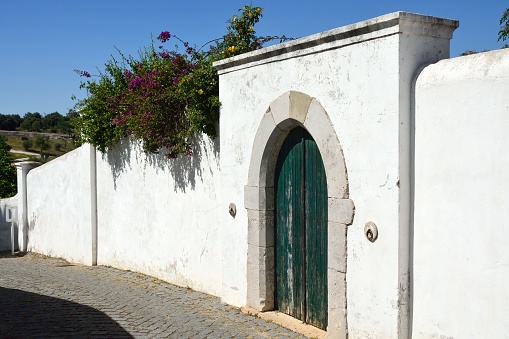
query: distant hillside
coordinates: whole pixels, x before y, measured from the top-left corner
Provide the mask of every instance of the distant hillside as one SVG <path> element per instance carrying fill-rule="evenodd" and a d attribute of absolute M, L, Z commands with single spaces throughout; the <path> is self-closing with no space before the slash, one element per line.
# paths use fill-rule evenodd
<path fill-rule="evenodd" d="M 0 130 L 0 135 L 6 136 L 25 137 L 30 138 L 34 138 L 38 135 L 42 135 L 44 137 L 51 139 L 63 139 L 65 138 L 70 139 L 74 136 L 69 134 L 47 133 L 32 132 L 22 131 L 14 131 Z"/>

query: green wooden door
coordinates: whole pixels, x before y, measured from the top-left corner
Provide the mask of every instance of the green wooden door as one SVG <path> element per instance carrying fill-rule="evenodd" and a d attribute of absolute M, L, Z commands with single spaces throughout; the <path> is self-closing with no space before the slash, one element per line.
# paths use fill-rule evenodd
<path fill-rule="evenodd" d="M 278 310 L 319 328 L 326 329 L 327 321 L 327 191 L 325 170 L 321 156 L 316 144 L 310 134 L 304 129 L 299 127 L 292 130 L 284 142 L 278 156 L 275 179 L 276 264 L 276 306 Z"/>

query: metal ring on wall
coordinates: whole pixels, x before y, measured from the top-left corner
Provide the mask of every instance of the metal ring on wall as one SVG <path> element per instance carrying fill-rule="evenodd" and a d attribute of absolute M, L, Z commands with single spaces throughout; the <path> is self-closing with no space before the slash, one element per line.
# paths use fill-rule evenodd
<path fill-rule="evenodd" d="M 376 241 L 378 237 L 378 231 L 377 227 L 375 223 L 370 221 L 366 223 L 364 229 L 364 233 L 367 239 L 372 243 Z"/>
<path fill-rule="evenodd" d="M 236 215 L 236 205 L 234 203 L 230 203 L 229 206 L 229 213 L 234 219 Z"/>

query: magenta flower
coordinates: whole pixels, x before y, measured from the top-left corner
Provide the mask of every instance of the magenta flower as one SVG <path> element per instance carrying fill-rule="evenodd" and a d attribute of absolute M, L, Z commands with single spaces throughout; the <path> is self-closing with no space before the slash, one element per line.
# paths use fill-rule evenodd
<path fill-rule="evenodd" d="M 171 37 L 171 35 L 169 31 L 165 31 L 161 32 L 159 36 L 158 35 L 157 39 L 164 43 L 170 39 Z"/>
<path fill-rule="evenodd" d="M 135 77 L 128 85 L 128 87 L 132 89 L 133 88 L 140 86 L 143 82 L 143 79 L 139 77 Z"/>

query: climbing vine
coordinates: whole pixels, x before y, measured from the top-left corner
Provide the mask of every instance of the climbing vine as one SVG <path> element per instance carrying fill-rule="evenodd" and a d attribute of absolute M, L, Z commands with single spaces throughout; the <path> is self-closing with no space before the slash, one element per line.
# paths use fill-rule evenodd
<path fill-rule="evenodd" d="M 87 78 L 79 87 L 86 89 L 88 96 L 76 104 L 76 108 L 81 114 L 72 121 L 78 135 L 78 143 L 91 143 L 104 152 L 120 140 L 127 137 L 140 141 L 145 151 L 153 153 L 163 152 L 170 158 L 183 154 L 189 155 L 193 152 L 190 141 L 195 133 L 203 133 L 211 137 L 216 136 L 216 127 L 219 117 L 220 102 L 219 97 L 218 76 L 212 64 L 216 61 L 261 48 L 267 42 L 273 40 L 285 41 L 289 39 L 284 36 L 280 37 L 275 36 L 263 37 L 256 35 L 255 26 L 263 15 L 261 7 L 245 6 L 228 21 L 227 32 L 223 37 L 212 41 L 199 48 L 190 44 L 168 31 L 161 32 L 157 39 L 159 43 L 157 47 L 154 42 L 140 53 L 138 57 L 126 56 L 119 52 L 120 57 L 111 59 L 106 63 L 104 71 L 95 76 L 86 71 L 75 71 L 81 76 Z M 170 41 L 178 43 L 174 49 L 166 49 L 165 44 Z"/>

